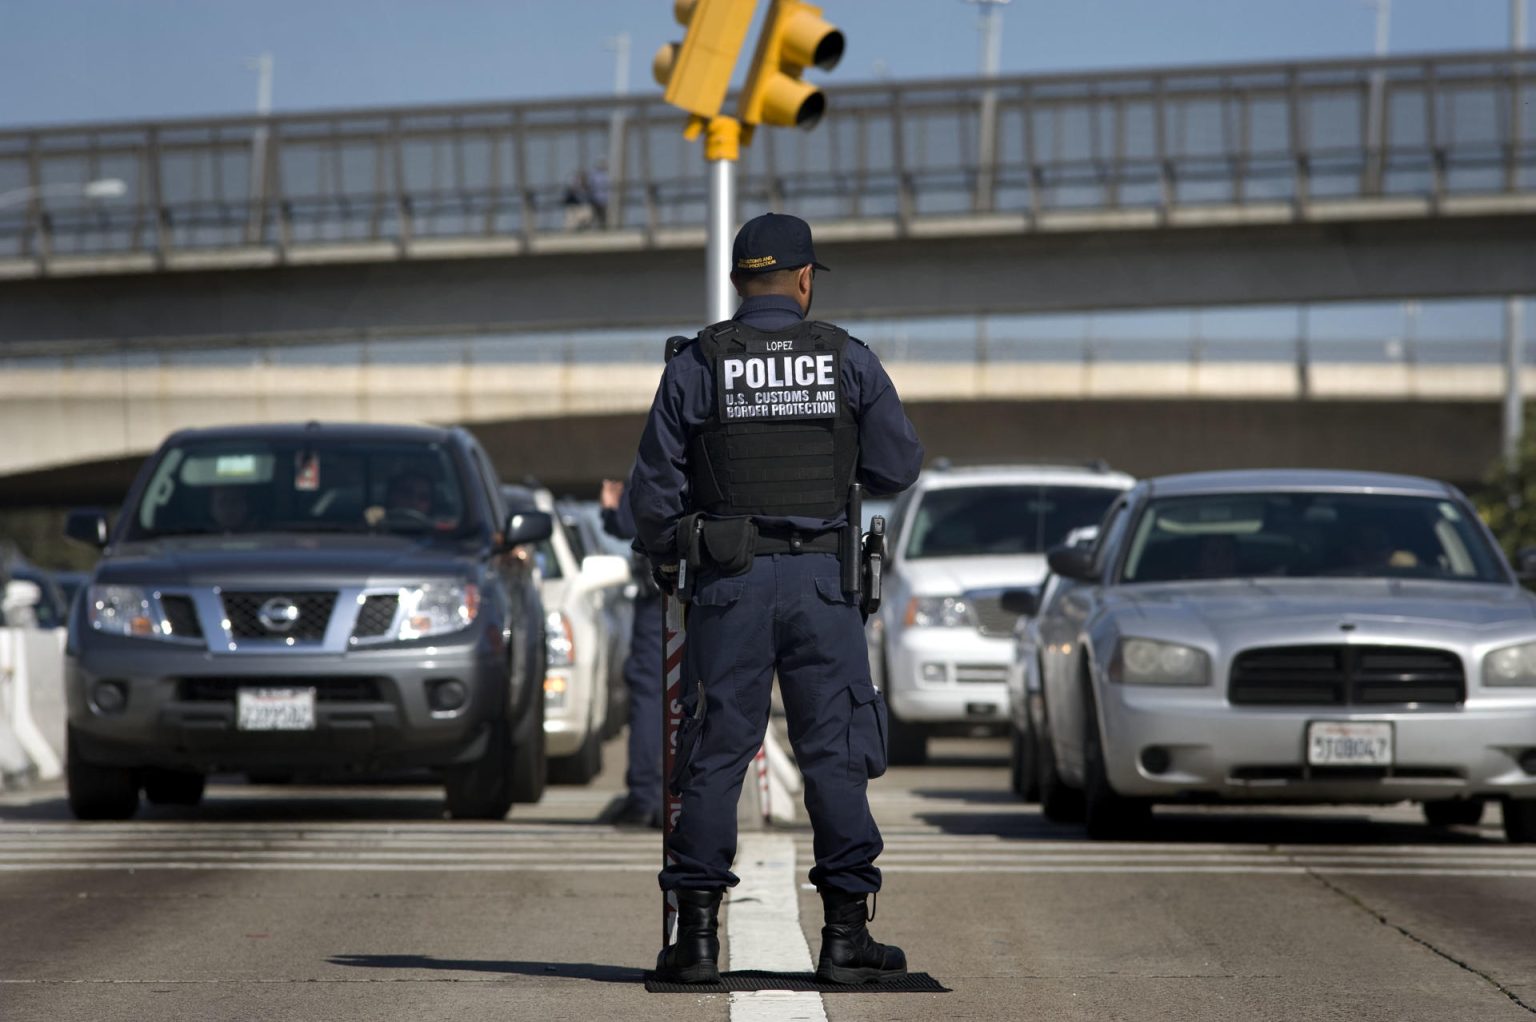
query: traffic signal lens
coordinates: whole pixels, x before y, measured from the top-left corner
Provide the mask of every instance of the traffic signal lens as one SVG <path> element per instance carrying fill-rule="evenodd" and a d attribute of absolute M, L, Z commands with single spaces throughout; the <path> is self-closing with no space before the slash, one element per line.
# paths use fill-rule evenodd
<path fill-rule="evenodd" d="M 845 38 L 842 32 L 835 29 L 822 38 L 816 48 L 813 58 L 813 63 L 823 71 L 832 71 L 840 61 L 844 53 L 845 45 Z"/>

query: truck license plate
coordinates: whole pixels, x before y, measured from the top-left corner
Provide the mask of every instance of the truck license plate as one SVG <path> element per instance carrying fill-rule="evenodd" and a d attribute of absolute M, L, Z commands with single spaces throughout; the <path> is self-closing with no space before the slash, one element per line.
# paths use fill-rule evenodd
<path fill-rule="evenodd" d="M 1310 722 L 1307 727 L 1307 762 L 1313 766 L 1389 766 L 1393 763 L 1394 749 L 1392 724 L 1383 722 Z"/>
<path fill-rule="evenodd" d="M 239 688 L 237 696 L 237 729 L 244 731 L 299 731 L 314 730 L 316 726 L 315 706 L 316 688 Z"/>

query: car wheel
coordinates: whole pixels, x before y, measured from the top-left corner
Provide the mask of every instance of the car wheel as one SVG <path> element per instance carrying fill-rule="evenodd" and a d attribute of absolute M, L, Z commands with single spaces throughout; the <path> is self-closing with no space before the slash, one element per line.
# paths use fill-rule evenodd
<path fill-rule="evenodd" d="M 1116 793 L 1108 778 L 1102 739 L 1094 703 L 1090 693 L 1085 699 L 1084 769 L 1085 773 L 1084 804 L 1084 819 L 1089 837 L 1096 840 L 1136 837 L 1151 824 L 1151 803 L 1143 799 L 1129 798 Z"/>
<path fill-rule="evenodd" d="M 1022 730 L 1015 724 L 1010 724 L 1010 768 L 1012 789 L 1023 801 L 1032 802 L 1039 800 L 1039 787 L 1037 779 L 1037 755 L 1035 751 L 1032 728 Z"/>
<path fill-rule="evenodd" d="M 541 677 L 533 688 L 530 697 L 532 704 L 513 738 L 511 792 L 513 803 L 531 804 L 539 802 L 543 797 L 548 779 L 549 767 L 545 726 L 545 703 Z"/>
<path fill-rule="evenodd" d="M 1041 730 L 1035 743 L 1037 783 L 1042 816 L 1053 823 L 1077 823 L 1082 821 L 1084 809 L 1082 792 L 1067 785 L 1058 772 L 1048 712 L 1043 714 Z"/>
<path fill-rule="evenodd" d="M 1481 822 L 1486 804 L 1482 799 L 1449 799 L 1424 802 L 1422 809 L 1427 823 L 1431 826 L 1439 828 L 1455 826 L 1474 826 Z"/>
<path fill-rule="evenodd" d="M 445 780 L 445 790 L 448 813 L 453 819 L 480 819 L 499 820 L 505 817 L 512 804 L 512 766 L 514 758 L 507 721 L 499 719 L 491 722 L 485 750 L 480 759 L 470 764 L 449 768 Z"/>
<path fill-rule="evenodd" d="M 83 820 L 127 820 L 136 813 L 139 805 L 139 783 L 136 771 L 131 768 L 114 767 L 89 763 L 78 751 L 78 743 L 70 731 L 66 737 L 66 777 L 69 805 L 76 818 Z"/>
<path fill-rule="evenodd" d="M 206 778 L 204 774 L 196 772 L 153 768 L 144 772 L 143 785 L 145 797 L 153 805 L 196 806 L 201 802 L 205 790 Z"/>
<path fill-rule="evenodd" d="M 1512 799 L 1505 799 L 1502 806 L 1503 824 L 1507 840 L 1512 843 L 1536 843 L 1536 799 Z"/>
<path fill-rule="evenodd" d="M 902 766 L 919 766 L 927 763 L 927 732 L 923 726 L 902 721 L 895 713 L 888 708 L 888 741 L 887 756 L 889 765 Z"/>
<path fill-rule="evenodd" d="M 549 781 L 554 784 L 583 786 L 589 784 L 602 770 L 602 736 L 594 729 L 590 729 L 579 750 L 569 756 L 557 757 L 549 759 Z"/>

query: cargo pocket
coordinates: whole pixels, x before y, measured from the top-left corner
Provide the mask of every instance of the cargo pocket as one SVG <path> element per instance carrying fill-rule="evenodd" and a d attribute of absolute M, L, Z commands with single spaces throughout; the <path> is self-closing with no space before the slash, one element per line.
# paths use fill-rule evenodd
<path fill-rule="evenodd" d="M 885 774 L 888 764 L 887 751 L 888 718 L 886 705 L 882 695 L 867 681 L 849 687 L 852 705 L 849 723 L 848 740 L 850 773 L 856 777 L 877 778 Z"/>
<path fill-rule="evenodd" d="M 721 608 L 728 607 L 738 602 L 745 590 L 745 580 L 728 578 L 711 571 L 702 577 L 692 600 L 693 606 Z"/>
<path fill-rule="evenodd" d="M 703 716 L 691 716 L 684 719 L 679 726 L 676 752 L 671 773 L 668 779 L 668 788 L 673 796 L 680 796 L 683 792 L 683 782 L 686 778 L 702 734 L 704 720 Z"/>

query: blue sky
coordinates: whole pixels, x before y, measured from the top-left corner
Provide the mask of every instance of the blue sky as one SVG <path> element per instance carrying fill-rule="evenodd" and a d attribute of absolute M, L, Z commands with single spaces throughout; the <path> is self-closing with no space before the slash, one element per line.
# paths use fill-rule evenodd
<path fill-rule="evenodd" d="M 254 107 L 255 74 L 242 65 L 245 58 L 270 50 L 276 58 L 275 105 L 278 110 L 385 104 L 560 96 L 608 91 L 613 81 L 613 55 L 603 49 L 603 38 L 626 30 L 634 40 L 633 89 L 650 91 L 649 58 L 659 44 L 679 35 L 667 0 L 87 0 L 0 0 L 0 126 L 243 112 Z M 1014 0 L 1005 15 L 1003 69 L 1009 73 L 1362 54 L 1373 47 L 1374 13 L 1362 0 Z M 848 35 L 849 52 L 832 81 L 868 80 L 884 69 L 895 78 L 973 73 L 978 63 L 977 14 L 960 0 L 825 0 L 823 7 Z M 1394 0 L 1390 48 L 1399 53 L 1490 48 L 1508 45 L 1508 0 Z"/>

